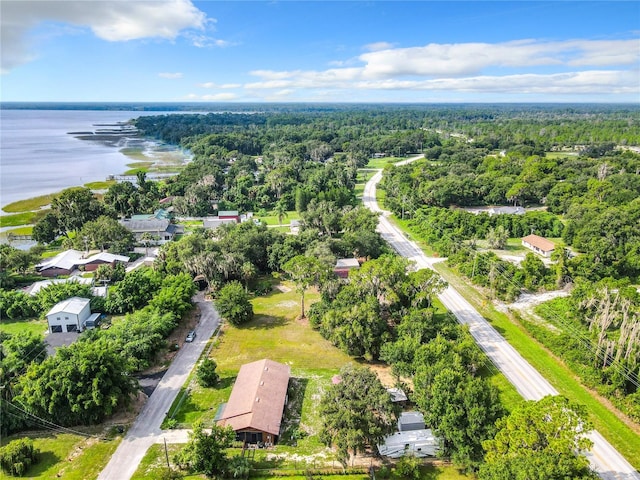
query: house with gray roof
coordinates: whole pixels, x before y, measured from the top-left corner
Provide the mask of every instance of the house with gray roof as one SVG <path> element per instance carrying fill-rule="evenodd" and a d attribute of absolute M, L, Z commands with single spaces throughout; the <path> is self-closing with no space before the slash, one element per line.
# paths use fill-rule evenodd
<path fill-rule="evenodd" d="M 150 243 L 160 245 L 173 240 L 177 232 L 177 226 L 173 224 L 167 219 L 148 218 L 146 219 L 125 219 L 120 221 L 121 224 L 133 233 L 136 239 L 139 242 L 143 240 L 143 236 L 146 232 L 154 238 Z"/>

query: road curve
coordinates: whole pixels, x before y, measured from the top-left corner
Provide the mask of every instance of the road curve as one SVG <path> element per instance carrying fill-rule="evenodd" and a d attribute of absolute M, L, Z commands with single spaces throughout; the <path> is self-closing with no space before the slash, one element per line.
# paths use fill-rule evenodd
<path fill-rule="evenodd" d="M 468 325 L 470 332 L 478 344 L 496 366 L 515 387 L 525 400 L 538 400 L 547 395 L 557 395 L 558 393 L 540 373 L 535 370 L 456 290 L 449 286 L 439 297 L 445 307 L 453 313 L 460 323 Z M 363 195 L 363 202 L 370 210 L 381 213 L 378 228 L 383 238 L 401 255 L 413 261 L 418 269 L 433 268 L 433 263 L 440 259 L 428 258 L 415 243 L 407 239 L 404 234 L 387 219 L 390 213 L 379 208 L 376 199 L 376 187 L 382 177 L 381 169 L 366 183 Z M 640 480 L 640 475 L 619 452 L 612 447 L 598 432 L 592 431 L 588 437 L 594 442 L 591 451 L 586 453 L 592 468 L 604 480 Z M 424 157 L 420 155 L 395 164 L 397 165 L 407 164 Z"/>
<path fill-rule="evenodd" d="M 219 317 L 211 302 L 204 299 L 201 291 L 196 297 L 196 302 L 200 308 L 201 315 L 195 340 L 191 343 L 185 343 L 176 356 L 160 382 L 147 401 L 130 430 L 116 450 L 107 465 L 99 475 L 97 480 L 127 480 L 131 478 L 137 469 L 140 462 L 150 446 L 161 441 L 162 430 L 159 428 L 177 395 L 203 351 L 209 339 L 213 334 L 219 323 Z"/>

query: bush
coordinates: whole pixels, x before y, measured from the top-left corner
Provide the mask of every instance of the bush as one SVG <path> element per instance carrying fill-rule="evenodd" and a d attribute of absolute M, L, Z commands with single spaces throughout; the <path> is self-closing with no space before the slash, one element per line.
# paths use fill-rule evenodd
<path fill-rule="evenodd" d="M 418 480 L 420 477 L 420 472 L 421 460 L 416 457 L 412 455 L 404 455 L 396 465 L 395 469 L 396 473 L 400 475 L 403 479 L 411 479 Z"/>
<path fill-rule="evenodd" d="M 203 387 L 213 387 L 217 385 L 219 381 L 219 376 L 216 371 L 217 366 L 216 362 L 212 359 L 206 358 L 201 363 L 198 368 L 196 373 L 198 384 Z"/>
<path fill-rule="evenodd" d="M 39 451 L 34 448 L 32 439 L 24 438 L 12 441 L 8 444 L 0 449 L 0 467 L 6 472 L 15 476 L 23 476 L 30 467 L 36 463 L 38 459 Z"/>

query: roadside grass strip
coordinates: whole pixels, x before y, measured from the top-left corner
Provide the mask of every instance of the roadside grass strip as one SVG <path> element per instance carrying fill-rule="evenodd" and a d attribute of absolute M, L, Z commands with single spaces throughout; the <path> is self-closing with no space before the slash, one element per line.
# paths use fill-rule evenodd
<path fill-rule="evenodd" d="M 563 395 L 571 400 L 586 406 L 595 429 L 601 433 L 636 469 L 640 469 L 640 437 L 608 408 L 597 400 L 579 381 L 574 373 L 559 359 L 555 357 L 540 343 L 536 340 L 514 319 L 495 309 L 492 303 L 477 289 L 469 285 L 468 280 L 463 279 L 443 262 L 434 264 L 435 269 L 468 301 L 472 304 L 485 319 L 539 372 Z M 395 223 L 411 235 L 417 237 L 408 227 L 407 222 L 396 221 Z M 422 241 L 417 244 L 422 247 Z"/>

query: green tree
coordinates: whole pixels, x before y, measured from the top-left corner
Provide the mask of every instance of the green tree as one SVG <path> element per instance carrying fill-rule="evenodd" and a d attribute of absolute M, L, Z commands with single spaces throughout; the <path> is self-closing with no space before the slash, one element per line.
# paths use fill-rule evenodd
<path fill-rule="evenodd" d="M 320 402 L 319 410 L 323 425 L 320 435 L 323 442 L 337 447 L 340 461 L 345 465 L 351 451 L 355 455 L 363 452 L 368 448 L 375 449 L 385 436 L 394 431 L 397 413 L 389 395 L 374 372 L 365 367 L 349 364 L 341 369 L 340 374 L 341 381 L 328 387 Z"/>
<path fill-rule="evenodd" d="M 486 237 L 489 247 L 493 249 L 502 249 L 506 246 L 509 236 L 509 232 L 503 225 L 499 225 L 494 228 L 489 228 Z"/>
<path fill-rule="evenodd" d="M 135 240 L 133 233 L 114 219 L 108 216 L 102 215 L 96 219 L 88 221 L 83 225 L 75 239 L 75 244 L 76 248 L 83 248 L 85 239 L 91 247 L 100 249 L 102 251 L 107 250 L 118 253 L 125 253 L 132 250 Z"/>
<path fill-rule="evenodd" d="M 249 300 L 248 296 L 243 287 L 238 281 L 232 281 L 227 284 L 219 291 L 214 303 L 217 310 L 221 316 L 232 324 L 237 326 L 250 321 L 253 317 L 253 307 Z"/>
<path fill-rule="evenodd" d="M 139 192 L 131 182 L 126 181 L 124 182 L 118 182 L 110 186 L 104 196 L 104 200 L 105 204 L 113 208 L 120 217 L 125 217 L 137 212 Z"/>
<path fill-rule="evenodd" d="M 24 373 L 31 363 L 41 363 L 46 357 L 46 347 L 43 336 L 24 331 L 13 335 L 0 331 L 0 419 L 0 435 L 5 436 L 13 432 L 18 431 L 31 424 L 27 415 L 10 404 L 13 400 L 19 378 Z"/>
<path fill-rule="evenodd" d="M 211 433 L 207 434 L 204 430 L 201 422 L 195 422 L 193 429 L 189 434 L 189 441 L 178 454 L 175 455 L 174 461 L 181 469 L 185 469 L 191 472 L 201 472 L 210 478 L 222 478 L 229 468 L 229 461 L 227 457 L 227 449 L 231 447 L 236 434 L 230 426 L 225 427 L 221 427 L 215 424 L 212 427 Z"/>
<path fill-rule="evenodd" d="M 52 243 L 61 232 L 62 234 L 59 221 L 57 215 L 51 212 L 49 212 L 34 225 L 32 232 L 32 239 L 40 243 Z"/>
<path fill-rule="evenodd" d="M 328 268 L 316 258 L 303 255 L 298 255 L 289 260 L 283 265 L 283 269 L 294 283 L 296 290 L 301 296 L 301 318 L 305 318 L 305 303 L 304 305 L 305 292 L 311 285 L 319 285 L 329 276 Z"/>
<path fill-rule="evenodd" d="M 25 374 L 21 377 L 18 386 L 19 393 L 16 400 L 30 413 L 61 425 L 96 424 L 117 411 L 120 407 L 128 404 L 137 389 L 137 380 L 127 375 L 127 360 L 118 352 L 111 343 L 104 341 L 82 341 L 58 349 L 55 355 L 38 364 L 32 363 Z"/>
<path fill-rule="evenodd" d="M 576 404 L 561 396 L 548 396 L 538 401 L 528 401 L 497 422 L 498 431 L 494 439 L 488 439 L 483 444 L 486 451 L 485 463 L 480 467 L 479 478 L 483 480 L 501 480 L 505 478 L 524 478 L 533 480 L 594 479 L 598 476 L 589 469 L 588 460 L 581 454 L 593 445 L 586 435 L 593 427 L 587 419 L 587 412 L 583 406 Z"/>
<path fill-rule="evenodd" d="M 257 270 L 253 263 L 249 262 L 244 262 L 240 268 L 241 276 L 245 283 L 245 291 L 248 292 L 248 287 L 249 281 L 253 279 L 257 275 Z"/>
<path fill-rule="evenodd" d="M 149 268 L 139 268 L 126 274 L 124 279 L 109 289 L 109 294 L 105 306 L 108 312 L 120 314 L 130 312 L 147 304 L 156 293 L 161 283 L 159 275 L 153 270 Z"/>
<path fill-rule="evenodd" d="M 209 358 L 205 358 L 198 367 L 196 375 L 199 385 L 203 387 L 214 387 L 218 384 L 219 380 L 219 376 L 216 371 L 217 367 L 217 363 L 213 359 Z"/>
<path fill-rule="evenodd" d="M 92 193 L 90 189 L 83 187 L 74 187 L 63 190 L 60 195 L 54 198 L 51 204 L 52 213 L 57 217 L 59 225 L 64 233 L 68 236 L 69 232 L 80 230 L 86 222 L 97 219 L 103 212 L 103 206 Z"/>

